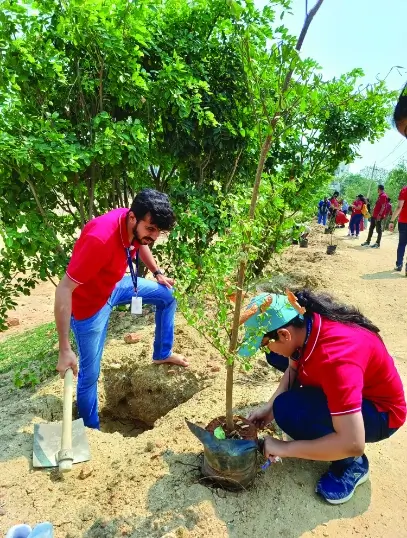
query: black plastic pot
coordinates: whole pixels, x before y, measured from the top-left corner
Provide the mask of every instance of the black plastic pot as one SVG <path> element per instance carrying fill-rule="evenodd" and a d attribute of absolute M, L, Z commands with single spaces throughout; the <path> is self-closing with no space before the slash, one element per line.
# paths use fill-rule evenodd
<path fill-rule="evenodd" d="M 299 244 L 300 247 L 303 248 L 308 248 L 308 239 L 300 239 Z"/>
<path fill-rule="evenodd" d="M 326 234 L 328 234 L 332 233 L 330 229 L 326 228 L 325 227 L 324 233 Z"/>
<path fill-rule="evenodd" d="M 218 439 L 208 431 L 188 421 L 186 421 L 190 430 L 202 443 L 204 447 L 203 460 L 201 469 L 203 476 L 229 490 L 236 490 L 247 488 L 253 481 L 258 470 L 257 461 L 257 455 L 259 450 L 259 446 L 257 440 L 229 439 Z"/>
<path fill-rule="evenodd" d="M 329 245 L 328 244 L 326 253 L 329 255 L 331 255 L 335 253 L 337 246 L 338 245 Z"/>

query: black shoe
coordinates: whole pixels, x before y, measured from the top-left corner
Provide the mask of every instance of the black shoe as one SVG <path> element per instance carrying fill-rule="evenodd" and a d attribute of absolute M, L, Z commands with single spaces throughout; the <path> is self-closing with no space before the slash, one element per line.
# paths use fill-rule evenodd
<path fill-rule="evenodd" d="M 394 271 L 396 271 L 401 272 L 402 270 L 402 265 L 397 265 L 397 263 L 394 269 Z"/>
<path fill-rule="evenodd" d="M 380 248 L 380 245 L 376 243 L 375 244 L 371 246 L 371 248 L 375 248 L 376 249 Z"/>
<path fill-rule="evenodd" d="M 370 243 L 366 241 L 367 242 L 362 243 L 361 246 L 370 246 Z"/>

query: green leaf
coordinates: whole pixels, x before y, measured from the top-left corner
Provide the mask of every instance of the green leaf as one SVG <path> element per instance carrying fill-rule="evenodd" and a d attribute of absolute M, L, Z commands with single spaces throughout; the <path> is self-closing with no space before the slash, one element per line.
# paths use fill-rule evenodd
<path fill-rule="evenodd" d="M 223 426 L 218 426 L 214 431 L 214 435 L 216 438 L 221 440 L 226 439 L 226 435 L 222 427 Z"/>

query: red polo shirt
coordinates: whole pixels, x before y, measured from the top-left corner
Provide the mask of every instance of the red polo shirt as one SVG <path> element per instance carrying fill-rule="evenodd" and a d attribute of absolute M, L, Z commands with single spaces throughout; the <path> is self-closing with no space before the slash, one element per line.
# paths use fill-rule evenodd
<path fill-rule="evenodd" d="M 383 191 L 379 196 L 374 208 L 372 216 L 377 219 L 383 219 L 385 215 L 386 207 L 388 202 L 388 198 L 387 194 Z"/>
<path fill-rule="evenodd" d="M 347 325 L 329 320 L 314 313 L 313 325 L 310 336 L 298 365 L 298 378 L 301 385 L 320 387 L 326 395 L 329 409 L 333 416 L 355 413 L 361 411 L 362 399 L 370 400 L 380 412 L 389 412 L 389 428 L 399 428 L 406 420 L 406 405 L 402 383 L 394 364 L 393 358 L 389 355 L 383 342 L 377 335 L 357 325 Z"/>
<path fill-rule="evenodd" d="M 364 203 L 360 200 L 358 199 L 353 202 L 352 214 L 362 214 L 362 210 Z"/>
<path fill-rule="evenodd" d="M 72 312 L 75 319 L 80 320 L 88 318 L 92 316 L 105 305 L 116 284 L 125 274 L 127 267 L 126 247 L 131 247 L 128 237 L 126 218 L 129 209 L 119 208 L 109 212 L 88 222 L 83 229 L 79 238 L 74 245 L 72 256 L 66 272 L 69 278 L 80 285 L 72 293 Z M 133 241 L 131 253 L 133 259 L 140 246 L 137 241 Z"/>
<path fill-rule="evenodd" d="M 401 190 L 399 194 L 398 200 L 404 200 L 404 203 L 401 211 L 398 218 L 398 222 L 403 223 L 407 223 L 407 186 L 406 186 L 401 189 Z"/>

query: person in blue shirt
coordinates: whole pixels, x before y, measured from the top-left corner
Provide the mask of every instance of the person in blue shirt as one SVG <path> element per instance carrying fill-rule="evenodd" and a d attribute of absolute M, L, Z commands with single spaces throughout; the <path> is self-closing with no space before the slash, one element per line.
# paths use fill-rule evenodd
<path fill-rule="evenodd" d="M 346 215 L 347 211 L 348 213 L 349 206 L 348 202 L 345 200 L 343 200 L 342 205 L 342 210 L 345 215 Z"/>
<path fill-rule="evenodd" d="M 330 203 L 327 197 L 323 197 L 325 198 L 319 202 L 318 207 L 318 224 L 323 224 L 323 226 L 326 226 L 328 212 L 330 205 Z"/>

